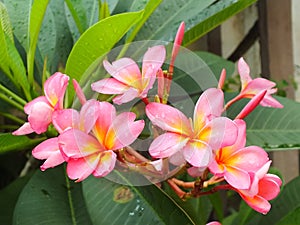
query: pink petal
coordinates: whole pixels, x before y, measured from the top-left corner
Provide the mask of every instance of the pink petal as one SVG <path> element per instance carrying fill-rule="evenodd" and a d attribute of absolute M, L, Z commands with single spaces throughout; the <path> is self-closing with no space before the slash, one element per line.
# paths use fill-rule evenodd
<path fill-rule="evenodd" d="M 105 142 L 106 135 L 112 123 L 116 116 L 116 111 L 115 107 L 111 104 L 107 102 L 99 102 L 99 115 L 95 124 L 95 126 L 93 130 L 93 132 L 96 137 L 101 144 L 104 145 L 104 140 Z"/>
<path fill-rule="evenodd" d="M 236 119 L 243 119 L 255 109 L 261 102 L 265 96 L 267 90 L 263 90 L 253 97 L 241 111 L 236 117 Z"/>
<path fill-rule="evenodd" d="M 95 124 L 97 119 L 98 119 L 100 110 L 99 107 L 99 103 L 97 100 L 91 99 L 92 100 L 88 100 L 82 107 L 80 113 L 80 130 L 84 131 L 84 132 L 88 133 L 91 131 Z"/>
<path fill-rule="evenodd" d="M 159 98 L 162 100 L 164 96 L 163 97 L 164 93 L 164 78 L 165 80 L 163 72 L 160 68 L 160 71 L 159 69 L 157 75 L 158 89 L 158 93 L 157 93 Z"/>
<path fill-rule="evenodd" d="M 75 182 L 79 182 L 85 179 L 94 172 L 100 160 L 100 154 L 93 154 L 91 155 L 83 158 L 75 159 L 71 159 L 68 161 L 67 168 L 67 173 L 70 179 L 73 179 L 77 181 Z"/>
<path fill-rule="evenodd" d="M 52 116 L 53 108 L 49 105 L 43 102 L 36 102 L 35 104 L 31 106 L 31 111 L 28 117 L 28 120 L 32 129 L 38 134 L 40 134 L 46 131 L 47 131 L 49 125 L 52 121 Z"/>
<path fill-rule="evenodd" d="M 240 58 L 238 62 L 238 71 L 241 79 L 242 89 L 243 90 L 252 79 L 250 75 L 250 69 L 248 65 L 244 60 L 243 58 Z"/>
<path fill-rule="evenodd" d="M 212 149 L 206 143 L 199 141 L 190 141 L 184 146 L 183 153 L 184 157 L 188 163 L 189 162 L 192 166 L 199 167 L 204 167 L 208 166 L 212 159 Z"/>
<path fill-rule="evenodd" d="M 261 196 L 267 200 L 271 200 L 277 197 L 280 192 L 280 187 L 282 183 L 282 182 L 278 176 L 271 174 L 266 174 L 259 182 L 259 191 L 258 195 Z"/>
<path fill-rule="evenodd" d="M 59 165 L 65 161 L 59 149 L 58 143 L 58 139 L 57 137 L 55 138 L 51 138 L 44 141 L 38 145 L 32 150 L 32 154 L 35 158 L 43 160 L 43 159 L 47 159 L 46 160 L 42 166 L 40 167 L 42 171 L 46 170 L 46 169 L 55 167 L 55 166 Z"/>
<path fill-rule="evenodd" d="M 174 165 L 179 166 L 184 164 L 185 162 L 186 164 L 186 161 L 182 152 L 183 151 L 177 151 L 177 152 L 169 157 L 169 162 L 173 164 Z"/>
<path fill-rule="evenodd" d="M 271 205 L 267 200 L 262 197 L 257 195 L 253 197 L 246 196 L 240 193 L 241 196 L 248 205 L 252 208 L 258 212 L 263 213 L 261 214 L 266 214 L 270 211 L 271 207 Z"/>
<path fill-rule="evenodd" d="M 59 133 L 61 133 L 67 129 L 72 128 L 79 128 L 79 114 L 76 110 L 72 109 L 65 109 L 61 110 L 57 110 L 53 112 L 52 117 L 52 122 L 54 126 Z"/>
<path fill-rule="evenodd" d="M 86 98 L 83 92 L 83 91 L 78 83 L 74 78 L 72 81 L 72 82 L 77 96 L 79 100 L 82 105 L 86 102 Z"/>
<path fill-rule="evenodd" d="M 127 90 L 121 95 L 116 96 L 113 100 L 114 103 L 120 105 L 124 103 L 126 103 L 130 101 L 139 96 L 138 90 L 133 88 L 130 88 Z"/>
<path fill-rule="evenodd" d="M 195 133 L 197 133 L 204 127 L 206 123 L 216 117 L 218 117 L 222 114 L 224 101 L 224 95 L 221 89 L 214 88 L 210 88 L 203 92 L 196 104 L 194 112 L 194 120 L 193 118 L 194 125 L 194 129 Z"/>
<path fill-rule="evenodd" d="M 24 135 L 29 134 L 34 132 L 34 131 L 31 127 L 29 122 L 24 123 L 19 129 L 18 129 L 11 133 L 14 135 Z"/>
<path fill-rule="evenodd" d="M 184 21 L 183 23 L 182 21 L 179 27 L 174 41 L 174 45 L 172 51 L 170 65 L 170 67 L 173 67 L 174 64 L 180 48 L 184 35 L 184 31 L 185 27 Z"/>
<path fill-rule="evenodd" d="M 93 91 L 95 91 L 99 93 L 108 94 L 122 94 L 128 90 L 129 86 L 113 78 L 107 78 L 100 80 L 91 84 L 91 87 Z"/>
<path fill-rule="evenodd" d="M 271 96 L 267 94 L 264 98 L 260 103 L 260 105 L 264 106 L 265 107 L 281 108 L 285 107 L 281 104 L 281 103 Z"/>
<path fill-rule="evenodd" d="M 116 154 L 112 151 L 106 151 L 102 153 L 101 152 L 100 159 L 97 166 L 94 171 L 93 174 L 95 177 L 103 177 L 110 173 L 114 168 L 116 161 Z"/>
<path fill-rule="evenodd" d="M 191 167 L 187 169 L 188 174 L 193 177 L 198 177 L 202 176 L 204 171 L 205 171 L 207 167 Z"/>
<path fill-rule="evenodd" d="M 107 72 L 111 74 L 112 77 L 121 82 L 128 85 L 132 85 L 131 84 L 141 80 L 141 75 L 140 70 L 137 64 L 132 59 L 128 58 L 122 58 L 118 60 L 117 60 L 112 63 L 112 66 L 107 60 L 103 61 L 103 65 Z"/>
<path fill-rule="evenodd" d="M 154 139 L 149 148 L 149 152 L 152 157 L 159 158 L 165 158 L 173 155 L 177 152 L 181 150 L 186 144 L 188 140 L 188 138 L 184 138 L 184 137 L 178 134 L 172 133 L 165 133 L 161 135 Z"/>
<path fill-rule="evenodd" d="M 269 161 L 268 154 L 261 148 L 257 146 L 249 146 L 244 148 L 240 149 L 233 154 L 232 153 L 231 157 L 227 159 L 232 163 L 232 166 L 234 166 L 244 170 L 248 172 L 255 172 L 257 171 L 264 165 Z"/>
<path fill-rule="evenodd" d="M 227 168 L 226 166 L 226 172 L 224 173 L 224 177 L 227 182 L 233 187 L 239 189 L 248 189 L 250 186 L 250 177 L 247 171 L 245 171 L 237 167 L 232 166 L 228 166 Z"/>
<path fill-rule="evenodd" d="M 192 129 L 190 123 L 190 122 L 184 114 L 175 108 L 171 107 L 171 106 L 159 103 L 151 103 L 146 106 L 146 114 L 153 124 L 167 131 L 174 132 L 188 136 L 192 136 Z"/>
<path fill-rule="evenodd" d="M 157 71 L 162 65 L 165 59 L 166 53 L 165 47 L 162 45 L 158 45 L 160 46 L 155 46 L 148 49 L 143 58 L 142 72 L 142 76 L 143 78 L 145 74 L 149 67 L 152 69 L 154 74 L 156 75 Z"/>
<path fill-rule="evenodd" d="M 58 109 L 62 109 L 63 107 L 63 100 L 66 89 L 68 84 L 69 78 L 68 76 L 59 72 L 57 72 L 51 76 L 45 81 L 44 86 L 44 92 L 46 97 L 50 104 L 54 107 L 56 106 Z"/>
<path fill-rule="evenodd" d="M 24 106 L 24 110 L 26 114 L 30 114 L 32 110 L 32 107 L 37 103 L 42 103 L 42 102 L 48 105 L 50 106 L 48 107 L 52 107 L 53 106 L 49 105 L 49 103 L 45 96 L 40 96 L 36 98 L 29 102 Z"/>
<path fill-rule="evenodd" d="M 214 222 L 207 223 L 206 225 L 222 225 L 222 224 L 216 221 L 212 221 Z"/>
<path fill-rule="evenodd" d="M 222 69 L 219 80 L 218 85 L 218 89 L 222 89 L 224 85 L 226 78 L 226 70 L 224 69 Z"/>
<path fill-rule="evenodd" d="M 104 148 L 93 136 L 89 135 L 82 131 L 75 129 L 69 129 L 63 133 L 58 137 L 59 139 L 59 146 L 61 151 L 69 158 L 80 158 L 84 157 L 100 152 L 104 150 Z"/>
<path fill-rule="evenodd" d="M 275 83 L 264 78 L 256 78 L 250 82 L 249 83 L 246 88 L 241 91 L 244 93 L 254 93 L 258 94 L 259 92 L 263 90 L 267 90 L 272 88 L 276 86 L 276 83 Z"/>
<path fill-rule="evenodd" d="M 203 141 L 207 143 L 211 146 L 211 148 L 215 150 L 223 147 L 233 145 L 237 138 L 237 131 L 238 131 L 237 127 L 233 121 L 227 118 L 223 117 L 218 117 L 220 118 L 216 118 L 211 121 L 201 130 L 199 134 L 198 139 Z"/>
<path fill-rule="evenodd" d="M 135 113 L 129 112 L 124 112 L 119 115 L 115 118 L 106 135 L 105 144 L 106 149 L 113 150 L 122 148 L 131 144 L 135 141 L 142 131 L 144 127 L 144 120 L 134 121 L 136 117 Z"/>
<path fill-rule="evenodd" d="M 143 82 L 142 87 L 143 85 L 143 90 L 140 95 L 140 98 L 144 98 L 147 97 L 148 91 L 152 88 L 154 83 L 156 79 L 156 75 L 157 71 L 155 69 L 155 72 L 152 68 L 148 68 L 142 81 Z"/>

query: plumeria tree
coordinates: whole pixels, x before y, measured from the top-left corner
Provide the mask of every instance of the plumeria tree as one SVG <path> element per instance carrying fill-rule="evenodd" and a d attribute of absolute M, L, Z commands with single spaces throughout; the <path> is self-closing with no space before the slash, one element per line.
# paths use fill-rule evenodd
<path fill-rule="evenodd" d="M 241 224 L 262 223 L 270 217 L 261 216 L 272 212 L 270 202 L 279 195 L 283 183 L 279 173 L 272 172 L 270 159 L 266 150 L 296 147 L 300 142 L 288 133 L 299 134 L 298 117 L 286 118 L 281 115 L 294 114 L 299 109 L 299 105 L 290 100 L 273 96 L 277 91 L 275 83 L 263 78 L 254 78 L 245 60 L 241 57 L 236 65 L 241 85 L 239 92 L 232 95 L 226 93 L 225 84 L 234 64 L 207 53 L 192 52 L 182 47 L 192 42 L 226 19 L 254 2 L 248 0 L 230 1 L 182 2 L 183 6 L 176 4 L 172 1 L 135 1 L 131 4 L 125 3 L 87 1 L 86 5 L 75 1 L 54 1 L 50 3 L 46 0 L 20 3 L 9 1 L 0 2 L 1 10 L 1 74 L 8 79 L 1 81 L 1 98 L 13 113 L 2 111 L 1 115 L 11 123 L 0 136 L 1 153 L 24 152 L 27 160 L 22 165 L 20 177 L 0 192 L 4 205 L 8 202 L 7 215 L 0 217 L 7 224 L 170 224 Z M 22 17 L 14 16 L 27 3 L 28 22 L 29 36 L 22 39 L 17 25 Z M 55 48 L 46 48 L 53 43 L 43 44 L 43 38 L 48 38 L 53 17 L 57 26 Z M 271 131 L 264 136 L 265 127 L 272 129 L 279 117 L 279 124 L 294 123 L 280 128 L 286 133 L 280 139 Z M 227 209 L 222 208 L 226 199 L 240 196 L 240 212 L 228 213 L 237 206 L 226 205 Z M 293 204 L 295 211 L 281 213 L 288 216 L 282 223 L 296 217 L 297 204 Z M 26 68 L 20 54 L 26 50 Z M 210 61 L 217 60 L 216 69 L 208 66 Z M 177 22 L 162 18 L 161 11 Z M 267 121 L 257 122 L 262 116 L 271 116 Z M 281 194 L 275 201 L 286 204 Z M 176 7 L 178 16 L 167 12 Z M 159 28 L 153 32 L 151 26 L 155 22 Z M 146 38 L 165 41 L 138 41 Z M 63 10 L 56 3 L 65 4 Z M 8 200 L 11 190 L 15 194 Z M 120 10 L 135 12 L 120 13 Z M 293 191 L 297 183 L 290 186 Z M 283 190 L 284 196 L 291 195 Z M 186 15 L 186 10 L 190 10 L 190 15 Z M 68 46 L 74 40 L 74 46 Z M 19 115 L 15 110 L 24 113 Z M 273 220 L 272 225 L 279 221 Z"/>

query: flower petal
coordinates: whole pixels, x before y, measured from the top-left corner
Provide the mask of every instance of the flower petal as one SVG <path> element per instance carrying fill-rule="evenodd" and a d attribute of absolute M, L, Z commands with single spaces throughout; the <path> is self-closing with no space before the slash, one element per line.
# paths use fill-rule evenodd
<path fill-rule="evenodd" d="M 146 106 L 146 114 L 153 124 L 167 131 L 174 132 L 188 136 L 192 136 L 192 129 L 190 123 L 190 122 L 184 114 L 177 109 L 167 105 L 159 103 L 151 103 Z"/>
<path fill-rule="evenodd" d="M 91 87 L 93 91 L 95 91 L 99 93 L 108 94 L 122 94 L 128 90 L 129 86 L 113 78 L 107 78 L 100 80 L 91 84 Z"/>
<path fill-rule="evenodd" d="M 59 165 L 65 161 L 59 149 L 58 140 L 58 139 L 56 136 L 55 138 L 51 138 L 44 141 L 35 147 L 32 151 L 33 158 L 34 157 L 41 160 L 46 159 L 46 160 L 41 167 L 40 167 L 42 171 L 46 170 L 46 169 L 55 167 L 55 166 Z"/>
<path fill-rule="evenodd" d="M 185 146 L 183 149 L 183 153 L 184 157 L 188 163 L 189 162 L 192 166 L 199 167 L 204 167 L 208 166 L 212 159 L 212 150 L 210 147 L 210 146 L 203 142 L 199 141 L 189 141 Z"/>
<path fill-rule="evenodd" d="M 239 189 L 249 189 L 250 185 L 250 176 L 248 172 L 241 169 L 237 167 L 231 166 L 227 166 L 224 175 L 225 180 L 233 187 Z"/>
<path fill-rule="evenodd" d="M 166 53 L 165 47 L 163 45 L 159 45 L 150 48 L 147 50 L 143 58 L 142 72 L 142 76 L 143 78 L 145 74 L 149 67 L 152 68 L 154 74 L 156 74 L 157 70 L 161 67 L 165 59 Z"/>
<path fill-rule="evenodd" d="M 236 124 L 231 120 L 227 118 L 223 117 L 218 117 L 220 118 L 216 118 L 211 121 L 201 130 L 199 134 L 198 139 L 204 141 L 210 145 L 213 150 L 215 150 L 223 147 L 233 145 L 237 138 L 237 134 L 238 130 Z"/>
<path fill-rule="evenodd" d="M 121 148 L 129 145 L 135 141 L 142 131 L 144 127 L 144 120 L 134 121 L 136 117 L 135 113 L 129 112 L 124 112 L 119 115 L 115 118 L 106 135 L 105 144 L 106 149 L 111 150 L 119 149 Z"/>
<path fill-rule="evenodd" d="M 100 154 L 92 154 L 92 155 L 82 158 L 76 159 L 72 159 L 68 160 L 67 169 L 67 173 L 70 179 L 76 180 L 76 182 L 79 182 L 85 179 L 94 172 L 99 162 L 100 158 Z"/>
<path fill-rule="evenodd" d="M 282 183 L 281 179 L 277 176 L 272 174 L 266 174 L 259 182 L 259 190 L 258 195 L 261 196 L 267 200 L 271 200 L 278 196 L 278 195 L 280 191 L 280 187 Z"/>
<path fill-rule="evenodd" d="M 54 126 L 59 133 L 61 133 L 67 129 L 70 128 L 79 128 L 79 114 L 76 110 L 72 109 L 65 109 L 61 110 L 57 110 L 53 112 L 52 117 L 52 122 Z"/>
<path fill-rule="evenodd" d="M 248 65 L 244 60 L 243 58 L 240 58 L 238 62 L 238 72 L 240 76 L 242 86 L 242 90 L 246 87 L 248 83 L 252 81 L 252 79 L 250 75 L 250 69 Z"/>
<path fill-rule="evenodd" d="M 221 89 L 214 88 L 210 88 L 203 92 L 196 104 L 194 112 L 194 120 L 193 118 L 194 125 L 194 129 L 195 133 L 197 133 L 204 127 L 206 123 L 216 117 L 218 117 L 222 114 L 224 101 L 224 95 Z"/>
<path fill-rule="evenodd" d="M 49 103 L 45 96 L 40 96 L 27 103 L 24 107 L 24 109 L 25 113 L 29 115 L 31 113 L 32 109 L 32 108 L 36 103 L 40 103 L 42 102 L 49 105 L 51 108 L 52 106 L 50 106 Z"/>
<path fill-rule="evenodd" d="M 36 102 L 35 104 L 31 106 L 31 111 L 28 117 L 28 120 L 32 129 L 38 134 L 40 134 L 46 131 L 47 131 L 49 125 L 52 121 L 52 115 L 53 109 L 51 106 L 44 102 Z"/>
<path fill-rule="evenodd" d="M 100 159 L 97 166 L 94 171 L 93 174 L 95 177 L 103 177 L 110 173 L 114 168 L 116 161 L 116 154 L 112 151 L 106 151 L 102 153 L 101 152 Z"/>
<path fill-rule="evenodd" d="M 77 96 L 79 100 L 82 105 L 86 102 L 86 98 L 83 91 L 78 83 L 75 79 L 72 80 L 73 86 L 74 88 Z"/>
<path fill-rule="evenodd" d="M 63 133 L 58 137 L 59 139 L 59 146 L 61 151 L 69 158 L 80 158 L 85 157 L 104 150 L 104 148 L 93 136 L 89 135 L 82 131 L 75 129 L 69 129 Z"/>
<path fill-rule="evenodd" d="M 188 138 L 184 138 L 184 137 L 178 134 L 174 133 L 165 133 L 161 135 L 154 139 L 149 148 L 149 152 L 152 157 L 159 158 L 163 158 L 168 157 L 173 155 L 180 150 L 185 146 L 188 140 Z"/>
<path fill-rule="evenodd" d="M 116 96 L 113 100 L 114 103 L 120 105 L 124 103 L 126 103 L 130 101 L 139 96 L 139 94 L 138 90 L 133 88 L 130 88 L 123 93 L 123 94 Z"/>
<path fill-rule="evenodd" d="M 111 65 L 107 60 L 103 61 L 103 65 L 107 72 L 111 74 L 112 77 L 121 82 L 128 85 L 131 85 L 136 82 L 136 81 L 141 82 L 141 75 L 140 70 L 136 62 L 129 58 L 121 58 L 121 59 L 114 61 Z"/>
<path fill-rule="evenodd" d="M 24 123 L 19 129 L 18 129 L 11 133 L 14 135 L 24 135 L 29 134 L 34 132 L 34 131 L 31 127 L 29 122 Z"/>
<path fill-rule="evenodd" d="M 265 214 L 269 212 L 271 208 L 271 205 L 267 200 L 260 196 L 256 195 L 252 197 L 244 195 L 243 194 L 239 192 L 240 195 L 249 206 L 253 209 L 260 213 Z"/>
<path fill-rule="evenodd" d="M 63 107 L 63 100 L 66 89 L 68 84 L 69 78 L 68 76 L 59 72 L 57 72 L 51 76 L 45 81 L 44 86 L 44 92 L 47 99 L 52 106 L 58 108 L 58 109 L 62 109 Z"/>
<path fill-rule="evenodd" d="M 82 107 L 80 113 L 80 130 L 84 131 L 84 132 L 88 133 L 91 131 L 95 124 L 97 119 L 98 119 L 100 110 L 99 107 L 99 103 L 97 100 L 91 99 L 92 100 L 88 100 Z"/>

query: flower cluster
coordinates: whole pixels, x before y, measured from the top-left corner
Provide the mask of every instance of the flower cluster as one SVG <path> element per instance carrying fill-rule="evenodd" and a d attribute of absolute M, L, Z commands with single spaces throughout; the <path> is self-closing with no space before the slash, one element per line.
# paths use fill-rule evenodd
<path fill-rule="evenodd" d="M 50 138 L 41 143 L 32 150 L 33 157 L 46 161 L 41 165 L 41 170 L 45 170 L 66 162 L 68 176 L 78 182 L 83 180 L 90 175 L 97 177 L 104 177 L 114 169 L 117 162 L 132 164 L 152 165 L 151 169 L 147 168 L 147 176 L 151 176 L 152 172 L 166 178 L 170 168 L 165 165 L 183 166 L 192 177 L 200 177 L 202 188 L 196 188 L 199 182 L 186 183 L 173 177 L 168 179 L 168 183 L 180 197 L 196 197 L 222 189 L 230 189 L 235 191 L 255 210 L 262 213 L 267 213 L 271 207 L 268 201 L 276 197 L 280 191 L 281 181 L 279 177 L 267 173 L 271 163 L 266 152 L 258 146 L 246 146 L 246 124 L 243 119 L 254 109 L 259 105 L 279 108 L 283 106 L 270 95 L 276 92 L 275 83 L 262 78 L 251 79 L 249 67 L 241 57 L 238 63 L 238 70 L 241 78 L 242 88 L 237 96 L 225 104 L 222 88 L 225 79 L 226 71 L 222 71 L 218 87 L 208 89 L 203 92 L 196 103 L 192 119 L 173 106 L 167 104 L 173 72 L 174 63 L 183 37 L 184 27 L 182 23 L 176 36 L 168 71 L 161 70 L 166 57 L 165 47 L 161 45 L 149 48 L 143 58 L 143 62 L 141 72 L 136 62 L 129 58 L 122 58 L 110 63 L 105 60 L 102 65 L 112 77 L 99 80 L 91 85 L 91 89 L 102 94 L 114 94 L 113 103 L 120 105 L 139 97 L 145 104 L 145 114 L 152 124 L 153 140 L 148 150 L 153 159 L 148 159 L 129 146 L 139 137 L 145 126 L 144 120 L 136 120 L 136 115 L 132 112 L 123 112 L 118 114 L 113 104 L 93 99 L 87 100 L 77 82 L 73 79 L 73 85 L 82 105 L 80 112 L 71 108 L 63 108 L 63 101 L 69 77 L 61 73 L 55 73 L 44 83 L 44 90 L 45 96 L 38 97 L 27 104 L 24 109 L 29 121 L 12 134 L 17 135 L 22 135 L 34 132 L 39 134 L 47 131 L 49 125 L 54 126 L 58 133 L 57 137 Z M 224 112 L 235 102 L 243 98 L 251 99 L 237 116 L 233 119 L 224 116 Z M 148 97 L 148 92 L 158 80 L 158 93 L 151 102 Z M 181 190 L 179 186 L 193 188 L 188 193 Z M 204 192 L 202 189 L 214 184 L 212 191 Z"/>

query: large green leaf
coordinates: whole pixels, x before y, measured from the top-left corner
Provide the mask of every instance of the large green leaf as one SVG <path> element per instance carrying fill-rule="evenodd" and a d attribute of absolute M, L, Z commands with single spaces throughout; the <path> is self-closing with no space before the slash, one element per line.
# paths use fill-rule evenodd
<path fill-rule="evenodd" d="M 71 52 L 67 61 L 66 68 L 66 72 L 71 78 L 75 78 L 78 82 L 82 75 L 89 67 L 94 61 L 105 54 L 109 52 L 113 47 L 136 22 L 142 17 L 143 11 L 139 11 L 141 12 L 136 12 L 120 14 L 113 16 L 107 18 L 100 21 L 88 29 L 79 39 L 74 46 Z M 69 88 L 69 99 L 72 99 L 74 92 L 72 88 Z"/>
<path fill-rule="evenodd" d="M 44 138 L 35 139 L 31 139 L 26 136 L 15 136 L 10 133 L 0 133 L 0 154 L 7 153 L 11 151 L 24 150 L 34 146 L 41 142 Z"/>
<path fill-rule="evenodd" d="M 219 25 L 227 19 L 241 11 L 257 1 L 258 0 L 240 0 L 236 1 L 230 0 L 223 0 L 215 3 L 204 10 L 195 18 L 192 18 L 196 21 L 201 21 L 197 25 L 192 27 L 191 29 L 186 32 L 184 37 L 183 44 L 185 46 L 190 44 L 198 39 Z M 187 23 L 189 26 L 190 21 L 189 17 Z"/>
<path fill-rule="evenodd" d="M 165 0 L 160 5 L 145 24 L 136 37 L 136 40 L 161 40 L 170 41 L 174 40 L 179 25 L 182 21 L 186 21 L 186 30 L 188 30 L 192 27 L 198 24 L 201 21 L 197 21 L 199 13 L 205 9 L 216 0 L 198 1 L 200 0 L 180 0 L 176 1 L 170 0 Z"/>
<path fill-rule="evenodd" d="M 131 185 L 130 181 L 119 175 L 120 181 L 121 179 L 123 184 L 110 181 L 104 178 L 98 179 L 91 177 L 83 182 L 83 190 L 88 210 L 94 225 L 109 224 L 121 225 L 142 224 L 144 225 L 163 224 L 167 225 L 172 224 L 180 224 L 184 225 L 189 224 L 194 224 L 190 218 L 185 213 L 168 195 L 155 185 L 141 186 L 126 186 L 122 184 Z M 113 172 L 117 176 L 118 176 L 117 172 Z"/>
<path fill-rule="evenodd" d="M 61 166 L 54 169 L 50 169 L 44 172 L 38 171 L 34 174 L 25 187 L 20 195 L 15 208 L 13 222 L 14 225 L 33 225 L 31 224 L 40 225 L 51 225 L 55 224 L 68 225 L 91 225 L 90 218 L 86 210 L 82 194 L 81 185 L 68 180 L 65 175 L 63 166 Z"/>
<path fill-rule="evenodd" d="M 5 6 L 1 1 L 0 3 L 0 22 L 3 30 L 5 34 L 9 37 L 12 42 L 14 41 L 13 37 L 13 33 L 11 24 L 9 18 L 7 10 Z"/>
<path fill-rule="evenodd" d="M 245 118 L 247 125 L 247 145 L 256 145 L 264 147 L 267 150 L 299 149 L 300 143 L 300 113 L 299 115 L 300 107 L 300 103 L 281 97 L 275 97 L 284 105 L 284 109 L 277 109 L 258 106 L 252 113 Z M 228 113 L 229 116 L 234 117 L 242 108 L 245 104 L 247 100 L 233 104 Z"/>

